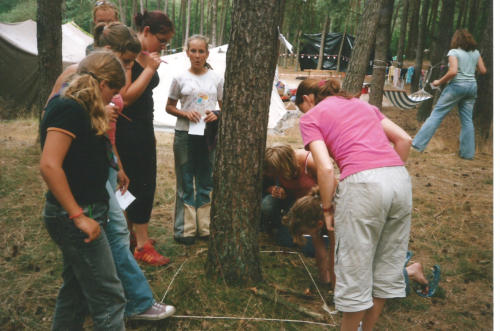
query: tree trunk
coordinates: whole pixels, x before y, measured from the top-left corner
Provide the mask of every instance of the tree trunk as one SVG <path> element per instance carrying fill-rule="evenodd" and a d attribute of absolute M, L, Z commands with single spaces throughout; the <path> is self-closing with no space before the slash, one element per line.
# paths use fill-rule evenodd
<path fill-rule="evenodd" d="M 435 65 L 439 63 L 447 64 L 446 56 L 449 46 L 453 30 L 449 29 L 439 29 L 438 39 L 432 44 L 431 65 Z M 448 26 L 449 27 L 453 26 L 455 0 L 442 0 L 442 7 L 439 22 L 439 26 L 444 27 Z M 424 121 L 431 113 L 433 102 L 437 100 L 438 94 L 436 90 L 430 92 L 433 94 L 434 98 L 424 101 L 419 108 L 417 114 L 417 121 Z M 440 77 L 441 74 L 438 66 L 432 72 L 432 74 L 429 80 L 431 82 Z"/>
<path fill-rule="evenodd" d="M 262 279 L 259 258 L 258 233 L 258 220 L 260 220 L 260 209 L 262 181 L 262 166 L 266 142 L 268 117 L 271 94 L 278 53 L 278 25 L 284 10 L 284 1 L 256 0 L 252 1 L 234 0 L 231 22 L 239 22 L 232 25 L 228 50 L 224 89 L 223 108 L 217 143 L 213 198 L 211 213 L 210 238 L 206 268 L 207 274 L 212 277 L 221 277 L 224 282 L 230 285 L 255 283 Z"/>
<path fill-rule="evenodd" d="M 205 9 L 204 0 L 200 0 L 200 23 L 199 34 L 202 35 L 203 35 L 204 31 L 204 27 Z"/>
<path fill-rule="evenodd" d="M 213 47 L 217 46 L 217 38 L 216 40 L 217 34 L 217 0 L 212 0 L 211 17 L 211 39 L 212 45 Z"/>
<path fill-rule="evenodd" d="M 385 80 L 386 64 L 386 57 L 390 44 L 390 33 L 392 13 L 393 12 L 394 0 L 383 0 L 379 16 L 379 20 L 376 32 L 376 36 L 374 62 L 372 78 L 370 89 L 369 102 L 370 104 L 374 105 L 382 110 L 383 92 Z"/>
<path fill-rule="evenodd" d="M 403 6 L 402 15 L 400 23 L 400 32 L 397 51 L 397 58 L 398 66 L 401 67 L 403 66 L 403 55 L 405 47 L 405 43 L 407 26 L 408 20 L 409 4 L 409 0 L 402 0 L 403 2 Z"/>
<path fill-rule="evenodd" d="M 179 22 L 181 25 L 181 34 L 180 39 L 181 39 L 180 43 L 182 48 L 185 44 L 186 24 L 185 25 L 186 19 L 186 1 L 188 0 L 181 0 L 181 7 L 179 13 Z"/>
<path fill-rule="evenodd" d="M 431 40 L 434 41 L 435 39 L 435 29 L 437 25 L 437 18 L 440 0 L 433 0 L 431 12 L 427 26 L 428 28 L 428 36 L 429 34 Z"/>
<path fill-rule="evenodd" d="M 132 14 L 131 21 L 133 24 L 134 20 L 134 19 L 137 13 L 137 0 L 132 0 Z"/>
<path fill-rule="evenodd" d="M 321 70 L 323 66 L 323 62 L 324 48 L 326 38 L 329 28 L 330 23 L 330 19 L 329 14 L 327 14 L 325 20 L 323 27 L 319 54 L 318 62 L 316 70 Z"/>
<path fill-rule="evenodd" d="M 140 12 L 143 13 L 144 13 L 144 7 L 143 0 L 139 0 L 140 6 Z"/>
<path fill-rule="evenodd" d="M 229 0 L 224 0 L 222 6 L 222 10 L 219 29 L 218 45 L 222 45 L 223 43 L 224 30 L 226 25 L 226 19 L 227 9 L 229 5 Z"/>
<path fill-rule="evenodd" d="M 176 0 L 172 0 L 172 6 L 171 17 L 172 23 L 174 27 L 176 26 L 175 21 L 176 21 L 175 19 L 176 15 L 175 17 Z M 176 44 L 175 45 L 177 46 L 177 39 L 174 37 L 179 34 L 177 33 L 179 32 L 175 31 L 173 40 L 174 39 L 176 40 Z M 172 47 L 175 49 L 177 47 Z M 172 44 L 173 46 L 173 43 Z"/>
<path fill-rule="evenodd" d="M 493 1 L 490 1 L 489 6 L 487 23 L 484 30 L 480 46 L 480 49 L 484 63 L 487 69 L 487 73 L 484 75 L 479 75 L 477 82 L 478 84 L 478 96 L 475 105 L 474 118 L 474 122 L 477 129 L 477 144 L 480 151 L 491 145 L 493 140 L 493 100 Z"/>
<path fill-rule="evenodd" d="M 366 4 L 356 38 L 353 51 L 347 71 L 346 77 L 341 88 L 354 95 L 358 94 L 361 90 L 375 39 L 375 34 L 378 23 L 379 11 L 381 6 L 382 0 L 371 0 Z"/>
<path fill-rule="evenodd" d="M 420 0 L 412 0 L 410 3 L 409 17 L 410 19 L 409 25 L 408 42 L 406 49 L 406 59 L 415 59 L 416 54 L 415 53 L 418 36 L 419 21 L 420 5 Z"/>
<path fill-rule="evenodd" d="M 164 2 L 164 4 L 163 13 L 168 16 L 168 2 L 170 1 L 166 0 Z"/>
<path fill-rule="evenodd" d="M 414 92 L 418 90 L 423 60 L 423 53 L 425 41 L 425 37 L 427 33 L 426 25 L 429 7 L 430 0 L 423 0 L 422 9 L 422 13 L 420 21 L 420 25 L 418 35 L 416 54 L 414 75 L 413 75 L 411 83 L 411 92 Z"/>
<path fill-rule="evenodd" d="M 471 0 L 469 11 L 468 24 L 467 24 L 469 32 L 474 35 L 476 23 L 477 23 L 477 18 L 479 7 L 479 0 Z"/>
<path fill-rule="evenodd" d="M 302 34 L 302 30 L 299 30 L 297 34 L 297 37 L 295 45 L 296 45 L 295 65 L 295 71 L 297 71 L 299 70 L 299 66 L 300 46 L 300 39 Z"/>
<path fill-rule="evenodd" d="M 184 39 L 183 46 L 189 37 L 190 31 L 191 7 L 191 0 L 187 0 L 186 16 L 185 25 L 185 30 Z"/>
<path fill-rule="evenodd" d="M 39 106 L 40 114 L 43 109 L 52 88 L 57 78 L 62 71 L 62 1 L 60 0 L 37 0 L 37 36 L 38 62 L 40 82 L 39 97 Z"/>
<path fill-rule="evenodd" d="M 399 11 L 402 5 L 402 1 L 399 1 L 394 13 L 393 14 L 393 20 L 391 25 L 390 36 L 392 37 L 394 33 L 394 31 L 396 24 L 398 16 Z"/>

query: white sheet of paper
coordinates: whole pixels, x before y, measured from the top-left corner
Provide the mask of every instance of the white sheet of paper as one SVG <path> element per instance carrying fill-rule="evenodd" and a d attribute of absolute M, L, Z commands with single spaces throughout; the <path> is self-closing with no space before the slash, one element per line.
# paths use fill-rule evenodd
<path fill-rule="evenodd" d="M 115 193 L 116 198 L 119 204 L 121 209 L 124 210 L 135 200 L 135 196 L 132 195 L 128 190 L 122 195 L 121 191 L 119 190 L 118 189 Z"/>
<path fill-rule="evenodd" d="M 189 124 L 189 129 L 188 134 L 192 135 L 196 135 L 203 136 L 204 134 L 206 123 L 204 120 L 206 116 L 202 116 L 199 122 L 195 123 L 190 121 Z"/>

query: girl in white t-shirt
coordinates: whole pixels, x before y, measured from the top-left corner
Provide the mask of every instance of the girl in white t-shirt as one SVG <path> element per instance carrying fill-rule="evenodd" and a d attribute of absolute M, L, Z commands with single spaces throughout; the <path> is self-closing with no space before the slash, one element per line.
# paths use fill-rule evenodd
<path fill-rule="evenodd" d="M 213 125 L 218 119 L 220 112 L 215 110 L 217 103 L 221 109 L 223 85 L 223 78 L 213 71 L 206 61 L 209 55 L 207 38 L 200 35 L 194 35 L 187 40 L 186 51 L 191 63 L 191 67 L 173 78 L 166 107 L 168 113 L 177 117 L 174 142 L 174 154 L 177 185 L 174 228 L 174 238 L 177 242 L 188 245 L 194 243 L 196 235 L 202 238 L 207 238 L 209 234 L 210 214 L 210 195 L 213 186 L 212 179 L 212 166 L 214 151 L 208 138 L 207 131 L 203 129 L 204 124 Z M 176 108 L 179 100 L 181 101 L 181 109 Z"/>

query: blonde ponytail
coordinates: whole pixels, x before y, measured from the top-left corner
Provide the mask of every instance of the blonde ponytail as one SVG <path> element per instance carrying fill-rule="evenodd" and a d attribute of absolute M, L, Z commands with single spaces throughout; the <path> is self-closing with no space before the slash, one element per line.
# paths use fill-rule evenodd
<path fill-rule="evenodd" d="M 82 107 L 88 111 L 91 121 L 92 126 L 96 131 L 98 135 L 104 134 L 108 128 L 108 120 L 104 110 L 104 106 L 100 85 L 100 81 L 105 81 L 109 87 L 119 89 L 125 84 L 125 72 L 118 58 L 111 51 L 95 51 L 82 60 L 78 67 L 77 72 L 67 87 L 63 92 L 64 96 L 72 99 L 79 103 Z"/>

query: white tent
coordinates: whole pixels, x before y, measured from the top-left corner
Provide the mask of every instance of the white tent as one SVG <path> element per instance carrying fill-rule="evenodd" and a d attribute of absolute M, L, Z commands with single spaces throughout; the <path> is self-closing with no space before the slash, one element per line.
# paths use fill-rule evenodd
<path fill-rule="evenodd" d="M 29 109 L 37 105 L 40 88 L 38 64 L 37 35 L 36 21 L 28 20 L 23 22 L 9 24 L 0 22 L 0 106 L 7 111 L 2 112 L 2 116 L 6 118 L 16 117 L 23 112 L 29 113 Z M 62 54 L 64 66 L 78 62 L 85 57 L 85 47 L 92 42 L 92 38 L 74 23 L 70 22 L 62 25 Z"/>
<path fill-rule="evenodd" d="M 156 128 L 171 129 L 175 128 L 176 118 L 166 113 L 165 108 L 171 83 L 172 77 L 178 73 L 189 68 L 190 64 L 189 59 L 184 51 L 179 53 L 165 56 L 161 58 L 168 63 L 162 63 L 158 69 L 158 73 L 160 77 L 160 84 L 153 90 L 154 106 L 155 104 L 154 115 L 154 123 Z M 287 112 L 287 111 L 279 95 L 275 86 L 273 86 L 269 114 L 268 129 L 274 129 Z M 223 45 L 215 48 L 210 49 L 209 57 L 207 61 L 213 68 L 218 73 L 223 77 L 225 72 L 227 45 Z"/>

